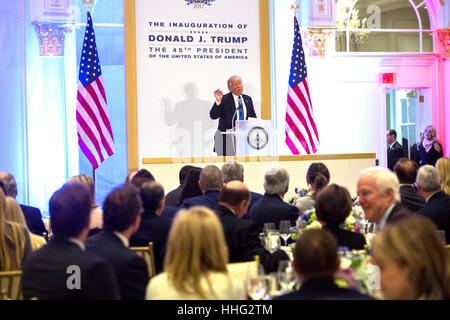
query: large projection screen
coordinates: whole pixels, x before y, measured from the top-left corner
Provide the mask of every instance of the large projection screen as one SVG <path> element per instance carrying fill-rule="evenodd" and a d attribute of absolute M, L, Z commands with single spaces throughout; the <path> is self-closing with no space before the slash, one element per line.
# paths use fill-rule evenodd
<path fill-rule="evenodd" d="M 152 1 L 144 0 L 124 0 L 125 14 L 127 110 L 128 171 L 134 171 L 140 167 L 143 159 L 189 157 L 214 157 L 213 142 L 214 133 L 217 128 L 217 120 L 209 119 L 209 111 L 214 101 L 214 90 L 220 88 L 224 93 L 228 93 L 227 80 L 232 75 L 241 75 L 244 85 L 244 92 L 252 97 L 258 118 L 269 119 L 271 114 L 270 95 L 269 0 L 222 0 L 206 1 L 178 0 Z"/>

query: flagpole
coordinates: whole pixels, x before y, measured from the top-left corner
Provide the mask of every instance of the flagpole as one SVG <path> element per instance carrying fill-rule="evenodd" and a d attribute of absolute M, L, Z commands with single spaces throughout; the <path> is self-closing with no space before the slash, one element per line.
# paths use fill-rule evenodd
<path fill-rule="evenodd" d="M 83 3 L 86 4 L 87 9 L 88 13 L 90 10 L 90 6 L 93 5 L 94 5 L 94 0 L 83 0 Z"/>

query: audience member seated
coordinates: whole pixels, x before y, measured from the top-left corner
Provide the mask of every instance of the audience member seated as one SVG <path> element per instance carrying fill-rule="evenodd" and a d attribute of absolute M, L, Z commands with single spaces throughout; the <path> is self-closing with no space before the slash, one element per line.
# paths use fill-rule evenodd
<path fill-rule="evenodd" d="M 131 180 L 130 184 L 134 186 L 140 191 L 141 187 L 144 183 L 156 181 L 155 180 L 154 176 L 146 169 L 142 169 L 136 172 L 136 173 Z M 168 217 L 172 217 L 176 214 L 177 208 L 172 206 L 165 206 L 162 215 Z"/>
<path fill-rule="evenodd" d="M 131 235 L 138 230 L 141 219 L 142 209 L 142 204 L 138 190 L 132 186 L 114 189 L 107 197 L 103 206 L 103 230 L 88 239 L 86 243 L 87 250 L 93 252 L 110 263 L 112 267 L 118 283 L 121 296 L 123 300 L 145 300 L 145 291 L 149 276 L 146 262 L 134 252 L 128 248 Z"/>
<path fill-rule="evenodd" d="M 265 195 L 259 200 L 258 200 L 250 211 L 250 219 L 257 225 L 260 232 L 264 231 L 262 226 L 266 223 L 274 223 L 276 228 L 279 229 L 279 222 L 282 220 L 287 220 L 291 221 L 291 225 L 295 225 L 300 213 L 298 208 L 283 201 L 284 196 L 287 192 L 289 187 L 289 176 L 287 171 L 282 168 L 272 168 L 265 173 L 264 180 L 264 185 Z"/>
<path fill-rule="evenodd" d="M 234 180 L 238 180 L 244 182 L 244 166 L 236 161 L 229 161 L 222 166 L 222 173 L 225 184 L 229 182 Z M 245 219 L 250 219 L 250 211 L 252 207 L 262 196 L 262 194 L 250 191 L 251 197 L 249 206 L 246 212 L 242 218 Z"/>
<path fill-rule="evenodd" d="M 111 266 L 103 259 L 85 250 L 84 243 L 89 231 L 89 222 L 91 206 L 90 191 L 83 185 L 74 183 L 65 185 L 54 193 L 50 200 L 49 206 L 51 223 L 54 237 L 43 247 L 31 253 L 24 262 L 22 279 L 24 299 L 36 298 L 40 300 L 81 300 L 91 300 L 120 299 L 120 295 L 115 277 Z"/>
<path fill-rule="evenodd" d="M 91 177 L 86 174 L 74 176 L 68 179 L 67 183 L 74 183 L 72 182 L 80 183 L 86 186 L 90 192 L 92 201 L 91 206 L 90 229 L 89 236 L 94 234 L 102 228 L 103 224 L 103 212 L 96 203 L 95 190 L 95 186 L 93 181 Z"/>
<path fill-rule="evenodd" d="M 386 168 L 378 167 L 365 169 L 361 172 L 357 182 L 357 190 L 359 197 L 359 203 L 364 212 L 365 218 L 371 222 L 376 223 L 377 231 L 381 230 L 387 225 L 398 221 L 413 214 L 404 206 L 400 203 L 399 182 L 395 174 Z"/>
<path fill-rule="evenodd" d="M 435 166 L 436 162 L 439 158 L 443 157 L 443 153 L 442 146 L 436 138 L 436 129 L 430 125 L 425 128 L 425 132 L 422 134 L 421 139 L 416 145 L 414 156 L 413 160 L 417 162 L 420 167 L 427 164 Z"/>
<path fill-rule="evenodd" d="M 188 165 L 184 166 L 183 166 L 179 172 L 179 179 L 180 185 L 175 189 L 167 193 L 165 197 L 165 205 L 176 206 L 177 202 L 180 197 L 184 182 L 189 171 L 195 167 Z"/>
<path fill-rule="evenodd" d="M 131 172 L 127 175 L 125 180 L 124 185 L 130 184 L 131 182 L 131 181 L 135 175 L 136 175 L 137 171 L 133 171 Z"/>
<path fill-rule="evenodd" d="M 417 175 L 418 166 L 416 162 L 412 160 L 405 158 L 401 158 L 394 167 L 394 171 L 399 180 L 399 189 L 400 193 L 401 203 L 405 206 L 412 212 L 416 212 L 420 210 L 425 204 L 425 200 L 422 195 L 419 194 L 414 185 Z"/>
<path fill-rule="evenodd" d="M 147 247 L 149 242 L 153 242 L 154 253 L 155 257 L 155 266 L 158 273 L 162 271 L 163 264 L 166 248 L 166 244 L 172 221 L 171 219 L 161 215 L 164 209 L 165 204 L 164 191 L 163 186 L 157 182 L 146 182 L 141 186 L 140 193 L 144 211 L 141 217 L 141 220 L 139 228 L 130 238 L 130 246 Z"/>
<path fill-rule="evenodd" d="M 202 195 L 202 192 L 199 185 L 200 176 L 202 169 L 203 168 L 195 167 L 189 171 L 182 188 L 179 198 L 176 203 L 176 206 L 179 207 L 186 199 L 196 197 Z"/>
<path fill-rule="evenodd" d="M 338 244 L 336 238 L 328 231 L 324 229 L 310 229 L 301 234 L 295 245 L 293 267 L 298 277 L 302 282 L 299 290 L 277 297 L 277 300 L 359 300 L 373 299 L 371 297 L 364 295 L 353 289 L 341 288 L 335 284 L 334 275 L 339 268 L 340 262 L 338 255 Z"/>
<path fill-rule="evenodd" d="M 16 223 L 10 222 L 5 220 L 6 198 L 1 188 L 0 190 L 0 271 L 21 270 L 23 263 L 23 261 L 31 251 L 31 245 L 28 231 L 22 226 Z"/>
<path fill-rule="evenodd" d="M 37 208 L 21 204 L 20 205 L 22 210 L 29 230 L 33 233 L 40 236 L 47 232 L 47 231 L 43 222 L 41 213 L 39 209 Z M 0 172 L 0 181 L 2 181 L 6 190 L 5 196 L 9 196 L 16 199 L 17 193 L 17 185 L 15 180 L 13 176 L 6 172 Z"/>
<path fill-rule="evenodd" d="M 213 165 L 209 165 L 202 169 L 201 174 L 200 172 L 199 186 L 202 192 L 202 195 L 190 198 L 184 200 L 181 206 L 183 208 L 189 208 L 195 206 L 204 206 L 210 209 L 213 209 L 218 205 L 220 192 L 223 186 L 223 180 L 221 171 L 218 167 Z"/>
<path fill-rule="evenodd" d="M 227 261 L 226 244 L 221 224 L 215 213 L 204 207 L 193 207 L 187 210 L 180 210 L 175 219 L 169 235 L 167 250 L 164 266 L 164 272 L 151 279 L 147 289 L 147 300 L 204 300 L 208 299 L 219 300 L 227 300 L 246 299 L 246 294 L 244 284 L 232 279 L 227 270 Z"/>
<path fill-rule="evenodd" d="M 418 211 L 418 214 L 425 216 L 433 221 L 438 229 L 445 231 L 446 244 L 450 244 L 450 196 L 446 194 L 442 191 L 437 171 L 432 165 L 425 165 L 420 167 L 417 175 L 417 179 L 416 183 L 420 194 L 426 199 L 426 204 L 422 209 Z"/>
<path fill-rule="evenodd" d="M 436 163 L 435 167 L 438 172 L 439 177 L 440 179 L 442 191 L 448 195 L 450 195 L 450 158 L 446 157 L 447 158 L 440 158 Z"/>
<path fill-rule="evenodd" d="M 14 198 L 10 197 L 6 197 L 6 202 L 5 217 L 6 221 L 17 223 L 29 231 L 27 227 L 25 219 L 22 211 L 19 205 Z M 29 233 L 30 241 L 32 250 L 36 250 L 43 246 L 46 242 L 44 238 L 40 236 L 36 235 L 32 233 Z"/>
<path fill-rule="evenodd" d="M 285 251 L 279 250 L 271 254 L 262 247 L 260 242 L 258 228 L 253 222 L 242 218 L 245 213 L 249 204 L 250 193 L 249 190 L 242 181 L 235 180 L 226 184 L 221 192 L 219 204 L 215 210 L 222 224 L 228 249 L 229 263 L 238 262 L 253 261 L 256 255 L 259 255 L 261 264 L 264 266 L 266 273 L 276 271 L 278 267 L 279 261 L 289 259 Z"/>
<path fill-rule="evenodd" d="M 422 216 L 416 215 L 386 228 L 374 238 L 372 255 L 374 263 L 379 266 L 381 273 L 381 287 L 384 299 L 395 300 L 450 300 L 450 265 L 445 250 L 437 233 L 437 229 L 432 222 Z"/>
<path fill-rule="evenodd" d="M 312 194 L 308 194 L 303 197 L 298 198 L 295 203 L 295 206 L 301 211 L 299 212 L 304 212 L 308 210 L 313 209 L 317 192 L 318 192 L 328 184 L 330 179 L 330 174 L 328 169 L 323 163 L 317 162 L 319 163 L 312 163 L 309 167 L 307 171 L 306 177 L 306 181 Z"/>
<path fill-rule="evenodd" d="M 327 186 L 318 193 L 315 204 L 317 218 L 322 223 L 324 228 L 332 233 L 336 238 L 340 247 L 347 247 L 351 250 L 359 250 L 363 249 L 366 243 L 365 238 L 362 234 L 342 229 L 340 226 L 346 219 L 349 215 L 352 209 L 352 200 L 349 191 L 344 187 L 334 184 L 332 184 Z"/>
<path fill-rule="evenodd" d="M 148 170 L 144 169 L 140 169 L 140 170 L 136 172 L 132 178 L 130 183 L 139 189 L 143 183 L 150 181 L 155 181 L 155 179 L 154 177 Z"/>

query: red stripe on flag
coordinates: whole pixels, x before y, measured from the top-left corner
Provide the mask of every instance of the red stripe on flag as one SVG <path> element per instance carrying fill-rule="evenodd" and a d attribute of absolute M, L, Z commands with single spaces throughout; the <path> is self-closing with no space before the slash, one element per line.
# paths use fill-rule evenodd
<path fill-rule="evenodd" d="M 95 83 L 99 89 L 100 93 L 103 97 L 103 99 L 106 104 L 106 99 L 103 94 L 105 94 L 103 89 L 102 82 L 99 77 L 97 79 L 85 88 L 90 95 L 91 97 L 94 101 L 96 105 L 100 115 L 111 137 L 113 137 L 108 115 L 106 114 L 104 108 L 103 110 L 103 106 L 99 100 L 97 94 L 93 88 L 93 84 Z"/>
<path fill-rule="evenodd" d="M 102 128 L 98 120 L 102 121 L 102 119 L 98 119 L 91 107 L 91 104 L 88 103 L 81 94 L 82 93 L 78 92 L 77 99 L 81 106 L 88 115 L 90 119 L 99 133 L 102 144 L 109 155 L 111 155 L 112 151 L 109 144 L 104 135 L 103 129 Z M 93 106 L 97 109 L 99 109 L 102 107 L 98 108 L 98 104 Z"/>
<path fill-rule="evenodd" d="M 289 94 L 288 96 L 288 104 L 291 108 L 291 109 L 297 117 L 299 121 L 300 121 L 306 132 L 311 145 L 313 145 L 314 144 L 313 139 L 311 134 L 309 125 L 307 124 L 306 120 L 296 104 L 295 103 L 290 96 Z M 295 127 L 295 122 L 294 125 Z"/>
<path fill-rule="evenodd" d="M 92 131 L 89 125 L 86 123 L 77 110 L 76 113 L 76 118 L 78 123 L 82 128 L 83 129 L 90 140 L 92 144 L 96 150 L 101 162 L 105 161 L 104 160 L 103 154 L 102 154 L 100 145 L 98 140 L 94 133 Z"/>
<path fill-rule="evenodd" d="M 285 141 L 288 146 L 293 154 L 297 155 L 300 154 L 300 153 L 288 135 L 287 131 L 286 133 L 286 136 Z"/>
<path fill-rule="evenodd" d="M 291 130 L 297 138 L 304 148 L 307 153 L 310 154 L 310 149 L 305 139 L 305 138 L 290 116 L 287 113 L 286 116 L 286 121 L 289 126 Z"/>
<path fill-rule="evenodd" d="M 291 89 L 293 89 L 293 90 L 299 98 L 305 108 L 306 111 L 313 130 L 314 130 L 316 137 L 318 137 L 317 129 L 315 123 L 315 122 L 312 116 L 311 111 L 309 106 L 311 105 L 309 94 L 308 92 L 308 97 L 309 105 L 308 103 L 305 98 L 305 97 L 301 91 L 300 86 L 302 84 L 299 84 L 299 85 Z M 307 84 L 306 80 L 305 82 L 304 80 L 303 83 L 306 91 Z"/>
<path fill-rule="evenodd" d="M 95 157 L 91 152 L 90 150 L 84 142 L 79 133 L 78 134 L 78 141 L 80 148 L 84 154 L 90 162 L 94 169 L 96 169 L 100 166 L 99 165 Z"/>

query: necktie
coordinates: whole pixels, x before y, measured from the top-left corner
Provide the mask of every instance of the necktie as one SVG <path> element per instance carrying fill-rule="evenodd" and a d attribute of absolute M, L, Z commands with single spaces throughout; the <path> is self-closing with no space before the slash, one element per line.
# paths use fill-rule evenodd
<path fill-rule="evenodd" d="M 244 118 L 243 105 L 241 96 L 239 96 L 238 99 L 239 116 L 239 120 L 244 120 Z"/>

